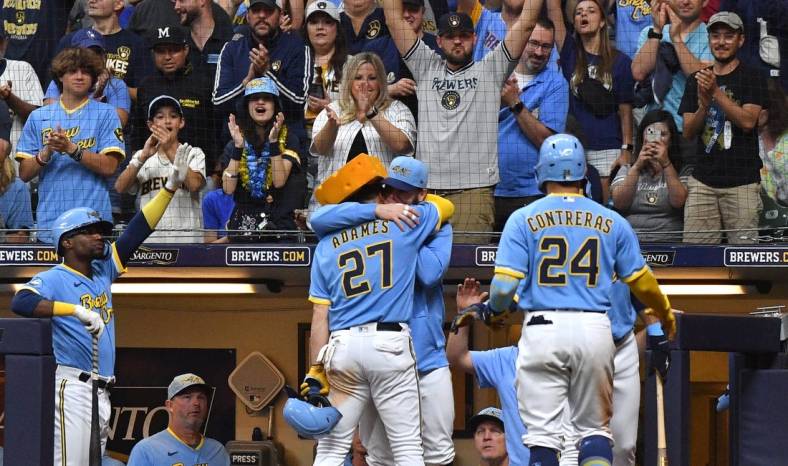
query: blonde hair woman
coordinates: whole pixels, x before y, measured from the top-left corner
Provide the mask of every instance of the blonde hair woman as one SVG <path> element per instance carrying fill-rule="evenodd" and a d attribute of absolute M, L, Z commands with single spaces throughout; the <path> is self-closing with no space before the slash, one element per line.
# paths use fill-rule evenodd
<path fill-rule="evenodd" d="M 344 66 L 339 100 L 328 105 L 317 117 L 314 123 L 310 153 L 318 158 L 318 174 L 316 183 L 321 183 L 332 173 L 362 152 L 378 157 L 387 167 L 396 155 L 412 155 L 415 147 L 416 135 L 415 119 L 409 109 L 399 101 L 393 100 L 388 96 L 387 81 L 383 63 L 376 54 L 364 52 L 353 56 Z M 314 198 L 310 205 L 310 211 L 317 207 Z"/>

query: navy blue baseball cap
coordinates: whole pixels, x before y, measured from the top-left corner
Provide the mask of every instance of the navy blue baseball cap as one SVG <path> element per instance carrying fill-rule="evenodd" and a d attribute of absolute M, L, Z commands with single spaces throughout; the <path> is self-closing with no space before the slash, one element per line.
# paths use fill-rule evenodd
<path fill-rule="evenodd" d="M 419 189 L 426 189 L 429 173 L 427 165 L 421 161 L 408 156 L 397 156 L 391 163 L 387 171 L 389 175 L 383 180 L 383 184 L 402 191 L 411 191 Z"/>
<path fill-rule="evenodd" d="M 438 35 L 442 36 L 446 34 L 460 32 L 474 33 L 475 29 L 471 17 L 465 13 L 455 12 L 449 12 L 441 16 L 438 21 Z"/>
<path fill-rule="evenodd" d="M 71 40 L 71 46 L 82 48 L 97 47 L 104 51 L 106 50 L 106 43 L 102 34 L 90 28 L 81 29 L 74 33 Z"/>

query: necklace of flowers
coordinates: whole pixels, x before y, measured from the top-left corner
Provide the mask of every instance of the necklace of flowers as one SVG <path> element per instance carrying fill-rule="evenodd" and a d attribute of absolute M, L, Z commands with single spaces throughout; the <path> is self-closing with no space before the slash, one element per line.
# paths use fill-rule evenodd
<path fill-rule="evenodd" d="M 241 179 L 242 185 L 251 195 L 253 199 L 263 199 L 266 194 L 266 189 L 268 185 L 268 168 L 270 161 L 270 153 L 269 142 L 266 141 L 261 152 L 257 152 L 250 143 L 246 140 L 241 160 L 239 171 L 239 175 Z"/>

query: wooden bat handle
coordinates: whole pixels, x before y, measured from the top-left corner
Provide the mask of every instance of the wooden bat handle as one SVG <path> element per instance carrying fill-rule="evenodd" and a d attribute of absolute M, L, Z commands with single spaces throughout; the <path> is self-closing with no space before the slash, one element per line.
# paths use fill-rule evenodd
<path fill-rule="evenodd" d="M 666 441 L 665 424 L 664 398 L 663 389 L 663 382 L 661 377 L 658 373 L 655 375 L 656 379 L 656 392 L 657 414 L 657 466 L 668 466 L 667 447 Z"/>

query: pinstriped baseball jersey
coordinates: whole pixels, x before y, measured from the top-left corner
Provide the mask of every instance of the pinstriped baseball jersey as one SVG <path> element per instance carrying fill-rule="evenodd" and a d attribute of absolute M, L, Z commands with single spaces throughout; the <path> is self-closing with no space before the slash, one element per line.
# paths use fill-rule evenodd
<path fill-rule="evenodd" d="M 495 185 L 499 181 L 497 157 L 498 113 L 500 103 L 500 91 L 506 79 L 514 69 L 517 58 L 511 57 L 503 42 L 479 62 L 472 62 L 455 71 L 449 70 L 443 58 L 419 39 L 403 57 L 417 82 L 418 114 L 418 135 L 417 158 L 430 165 L 429 189 L 465 189 Z"/>
<path fill-rule="evenodd" d="M 496 258 L 496 272 L 524 279 L 526 283 L 520 295 L 519 308 L 525 310 L 552 309 L 569 309 L 599 311 L 607 311 L 610 307 L 611 284 L 614 272 L 627 283 L 647 270 L 635 233 L 623 217 L 591 200 L 579 195 L 553 194 L 518 210 L 509 218 L 504 229 Z"/>

